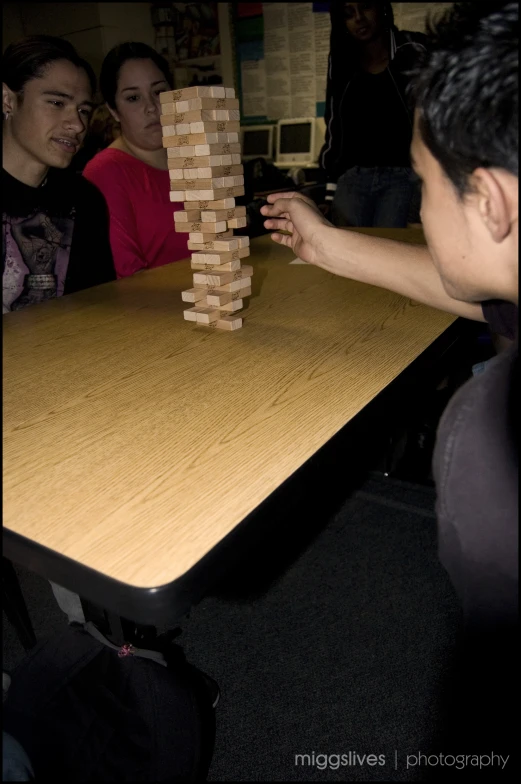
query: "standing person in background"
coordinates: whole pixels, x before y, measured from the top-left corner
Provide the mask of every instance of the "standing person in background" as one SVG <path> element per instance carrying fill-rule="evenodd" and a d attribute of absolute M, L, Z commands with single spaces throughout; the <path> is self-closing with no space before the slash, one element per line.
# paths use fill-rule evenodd
<path fill-rule="evenodd" d="M 43 35 L 29 37 L 7 46 L 2 58 L 3 98 L 3 163 L 2 176 L 3 204 L 2 229 L 3 313 L 19 309 L 112 280 L 116 278 L 108 236 L 108 218 L 106 204 L 98 190 L 70 170 L 71 161 L 83 143 L 92 110 L 95 79 L 91 66 L 79 56 L 72 45 L 63 39 Z"/>
<path fill-rule="evenodd" d="M 413 118 L 406 95 L 409 80 L 406 74 L 413 66 L 419 52 L 425 49 L 425 35 L 398 30 L 395 26 L 391 2 L 338 3 L 331 3 L 331 32 L 325 117 L 326 129 L 325 143 L 320 156 L 320 163 L 326 174 L 326 204 L 332 205 L 331 218 L 338 226 L 377 227 L 407 227 L 409 217 L 418 222 L 418 218 L 410 214 L 411 204 L 419 210 L 419 185 L 411 167 L 409 151 L 412 138 Z"/>
<path fill-rule="evenodd" d="M 162 145 L 162 127 L 160 123 L 160 93 L 171 89 L 173 82 L 166 60 L 145 43 L 128 42 L 114 47 L 103 60 L 100 78 L 100 88 L 108 109 L 120 127 L 120 134 L 108 147 L 97 154 L 85 167 L 82 175 L 98 187 L 107 201 L 110 215 L 110 239 L 118 278 L 131 275 L 141 270 L 160 266 L 186 258 L 189 254 L 186 235 L 175 232 L 173 212 L 184 208 L 182 204 L 169 202 L 170 183 L 166 150 Z"/>

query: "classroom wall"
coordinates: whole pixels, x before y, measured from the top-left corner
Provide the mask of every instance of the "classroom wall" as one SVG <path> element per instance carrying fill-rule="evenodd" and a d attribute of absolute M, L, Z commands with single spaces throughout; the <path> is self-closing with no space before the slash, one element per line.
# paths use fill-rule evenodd
<path fill-rule="evenodd" d="M 155 34 L 150 15 L 151 3 L 138 3 L 134 2 L 122 3 L 32 3 L 23 2 L 19 3 L 5 3 L 2 8 L 3 24 L 3 48 L 12 42 L 26 35 L 47 34 L 62 37 L 70 41 L 77 49 L 79 53 L 89 61 L 98 75 L 105 55 L 113 46 L 126 40 L 139 40 L 154 46 Z"/>
<path fill-rule="evenodd" d="M 415 3 L 402 2 L 398 3 L 392 3 L 395 18 L 395 22 L 398 28 L 411 31 L 420 32 L 425 32 L 425 22 L 426 16 L 432 14 L 437 15 L 439 11 L 442 11 L 451 6 L 453 3 L 441 2 Z"/>

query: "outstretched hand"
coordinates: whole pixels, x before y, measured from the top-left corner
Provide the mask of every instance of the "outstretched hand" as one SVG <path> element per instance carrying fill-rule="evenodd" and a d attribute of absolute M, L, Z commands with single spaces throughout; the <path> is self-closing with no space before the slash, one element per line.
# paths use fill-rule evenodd
<path fill-rule="evenodd" d="M 274 241 L 292 249 L 296 256 L 309 263 L 316 264 L 324 249 L 324 230 L 334 225 L 327 221 L 311 199 L 299 193 L 293 192 L 270 194 L 267 198 L 268 204 L 261 208 L 261 213 L 269 218 L 264 221 L 264 227 L 275 231 L 270 236 Z"/>

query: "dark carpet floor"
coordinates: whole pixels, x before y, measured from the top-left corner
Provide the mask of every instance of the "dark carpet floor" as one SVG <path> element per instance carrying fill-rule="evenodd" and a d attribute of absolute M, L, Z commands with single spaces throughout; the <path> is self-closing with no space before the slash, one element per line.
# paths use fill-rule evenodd
<path fill-rule="evenodd" d="M 217 709 L 217 737 L 209 781 L 424 781 L 426 769 L 407 765 L 406 755 L 440 749 L 439 736 L 444 724 L 444 705 L 460 621 L 459 605 L 437 556 L 434 490 L 373 474 L 327 523 L 292 564 L 263 593 L 235 599 L 228 590 L 206 598 L 189 613 L 179 640 L 189 660 L 215 678 L 221 687 L 221 700 Z M 19 568 L 20 580 L 38 639 L 64 626 L 64 617 L 56 606 L 48 582 Z M 4 669 L 12 669 L 23 656 L 23 650 L 4 616 Z M 362 759 L 362 755 L 382 755 L 374 764 Z"/>

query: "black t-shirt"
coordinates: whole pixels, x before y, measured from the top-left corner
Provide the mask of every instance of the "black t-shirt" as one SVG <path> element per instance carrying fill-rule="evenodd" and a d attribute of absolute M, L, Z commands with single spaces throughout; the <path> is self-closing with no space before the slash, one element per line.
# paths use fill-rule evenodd
<path fill-rule="evenodd" d="M 50 298 L 67 294 L 116 279 L 109 238 L 109 223 L 106 202 L 96 187 L 79 175 L 69 171 L 50 169 L 45 185 L 35 188 L 26 185 L 2 170 L 3 211 L 2 262 L 3 284 L 3 313 L 20 309 L 30 304 L 36 304 Z"/>
<path fill-rule="evenodd" d="M 390 71 L 387 69 L 379 74 L 373 74 L 363 71 L 357 71 L 347 89 L 342 102 L 342 123 L 344 155 L 355 161 L 358 166 L 367 167 L 410 167 L 410 146 L 412 138 L 412 125 L 406 106 Z"/>

